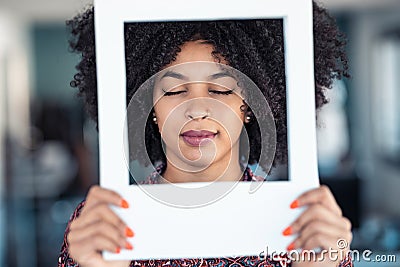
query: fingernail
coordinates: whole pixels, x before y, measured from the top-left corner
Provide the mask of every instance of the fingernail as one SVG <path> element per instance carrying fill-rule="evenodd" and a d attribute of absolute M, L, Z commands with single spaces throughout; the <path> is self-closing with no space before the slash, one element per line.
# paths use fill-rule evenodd
<path fill-rule="evenodd" d="M 288 227 L 283 231 L 283 235 L 286 236 L 288 236 L 292 234 L 292 227 L 290 226 Z"/>
<path fill-rule="evenodd" d="M 119 254 L 121 249 L 118 247 L 117 246 L 116 253 Z"/>
<path fill-rule="evenodd" d="M 128 237 L 133 237 L 134 236 L 134 232 L 128 227 L 126 227 L 125 231 L 125 235 Z"/>
<path fill-rule="evenodd" d="M 120 205 L 122 208 L 129 208 L 129 206 L 128 202 L 124 199 L 122 199 Z"/>
<path fill-rule="evenodd" d="M 133 249 L 133 246 L 128 242 L 126 242 L 125 247 L 126 249 L 131 250 Z"/>
<path fill-rule="evenodd" d="M 290 204 L 290 208 L 293 209 L 297 208 L 298 206 L 299 208 L 299 202 L 297 199 L 295 200 Z"/>
<path fill-rule="evenodd" d="M 287 251 L 290 251 L 294 249 L 295 247 L 295 245 L 293 241 L 291 244 L 289 244 L 288 248 L 287 246 Z"/>

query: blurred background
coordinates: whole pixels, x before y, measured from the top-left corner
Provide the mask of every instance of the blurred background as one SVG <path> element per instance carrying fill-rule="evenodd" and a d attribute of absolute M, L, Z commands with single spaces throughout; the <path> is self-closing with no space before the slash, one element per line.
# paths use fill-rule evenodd
<path fill-rule="evenodd" d="M 56 265 L 67 221 L 75 207 L 84 197 L 90 185 L 98 183 L 98 137 L 94 125 L 87 117 L 81 102 L 69 84 L 74 74 L 79 57 L 68 51 L 68 34 L 64 22 L 93 1 L 87 0 L 0 0 L 0 266 L 11 267 L 39 266 L 44 267 Z M 334 16 L 349 40 L 348 49 L 352 78 L 335 84 L 334 89 L 329 91 L 330 104 L 321 110 L 318 122 L 318 151 L 321 182 L 330 186 L 345 214 L 353 223 L 354 239 L 352 249 L 371 249 L 374 255 L 396 255 L 396 263 L 359 262 L 355 266 L 400 266 L 400 104 L 400 0 L 320 0 Z"/>

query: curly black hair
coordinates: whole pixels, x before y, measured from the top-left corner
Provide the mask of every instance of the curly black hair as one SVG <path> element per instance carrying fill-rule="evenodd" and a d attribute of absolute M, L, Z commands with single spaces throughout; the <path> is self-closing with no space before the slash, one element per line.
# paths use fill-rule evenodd
<path fill-rule="evenodd" d="M 127 104 L 139 87 L 149 78 L 174 60 L 185 42 L 202 39 L 214 47 L 213 56 L 218 59 L 224 58 L 229 65 L 247 75 L 260 89 L 266 98 L 275 119 L 276 131 L 276 150 L 273 166 L 280 164 L 287 164 L 287 130 L 285 66 L 284 61 L 283 20 L 279 19 L 260 20 L 212 21 L 180 22 L 162 22 L 126 23 L 125 28 L 125 47 L 127 87 Z M 317 110 L 328 102 L 323 91 L 332 87 L 333 80 L 348 76 L 348 64 L 345 49 L 346 42 L 345 37 L 339 30 L 334 19 L 330 16 L 326 10 L 314 2 L 313 7 L 315 93 L 315 103 Z M 94 19 L 94 7 L 92 6 L 66 23 L 71 32 L 70 46 L 73 51 L 81 54 L 81 60 L 76 67 L 78 71 L 71 83 L 72 87 L 79 89 L 79 95 L 85 98 L 86 108 L 91 118 L 97 122 L 98 115 L 97 98 L 95 44 Z M 146 149 L 152 163 L 159 161 L 165 162 L 165 157 L 161 145 L 161 137 L 155 124 L 151 122 L 151 117 L 147 117 L 146 132 Z M 259 161 L 260 151 L 263 146 L 258 123 L 254 122 L 245 125 L 249 138 L 250 146 L 249 165 Z M 133 157 L 144 163 L 144 156 L 139 152 Z M 270 164 L 259 162 L 260 166 L 268 170 Z M 137 104 L 147 105 L 146 101 Z"/>

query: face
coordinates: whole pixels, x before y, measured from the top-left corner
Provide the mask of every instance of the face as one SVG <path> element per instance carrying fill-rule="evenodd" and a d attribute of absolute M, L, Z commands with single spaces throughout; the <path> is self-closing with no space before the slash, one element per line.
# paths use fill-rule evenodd
<path fill-rule="evenodd" d="M 156 79 L 153 96 L 154 102 L 154 109 L 157 120 L 158 127 L 164 143 L 164 150 L 169 164 L 173 164 L 177 167 L 189 172 L 196 172 L 205 169 L 213 164 L 220 163 L 226 166 L 230 160 L 239 161 L 238 155 L 240 134 L 242 130 L 245 116 L 243 99 L 234 77 L 223 67 L 226 61 L 221 61 L 220 65 L 212 55 L 213 47 L 200 41 L 192 41 L 184 44 L 175 61 L 168 65 L 164 69 Z"/>

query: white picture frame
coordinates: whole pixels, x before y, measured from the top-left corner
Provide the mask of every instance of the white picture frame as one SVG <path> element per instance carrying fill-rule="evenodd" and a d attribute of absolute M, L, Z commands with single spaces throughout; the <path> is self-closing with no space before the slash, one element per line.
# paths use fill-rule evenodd
<path fill-rule="evenodd" d="M 181 0 L 160 1 L 150 0 L 145 1 L 125 0 L 108 1 L 104 0 L 95 0 L 95 21 L 99 132 L 100 152 L 100 186 L 119 192 L 130 204 L 130 209 L 114 208 L 115 212 L 134 230 L 135 236 L 129 240 L 134 245 L 134 250 L 122 250 L 120 254 L 104 253 L 105 259 L 159 259 L 182 258 L 210 258 L 252 255 L 258 255 L 267 250 L 269 254 L 283 252 L 294 237 L 284 237 L 281 232 L 301 213 L 302 209 L 290 210 L 290 203 L 303 192 L 319 186 L 317 163 L 314 85 L 314 72 L 312 8 L 312 0 L 273 0 L 221 1 L 203 0 L 200 5 Z M 286 77 L 287 81 L 287 96 L 289 181 L 264 182 L 256 191 L 249 193 L 249 183 L 240 183 L 223 198 L 209 205 L 190 209 L 171 207 L 153 199 L 137 186 L 129 186 L 129 172 L 126 164 L 124 127 L 126 114 L 126 88 L 124 42 L 124 22 L 161 21 L 220 20 L 233 19 L 270 19 L 282 17 L 284 24 Z M 154 185 L 154 190 L 167 191 L 169 184 Z M 233 211 L 240 216 L 229 219 Z"/>

